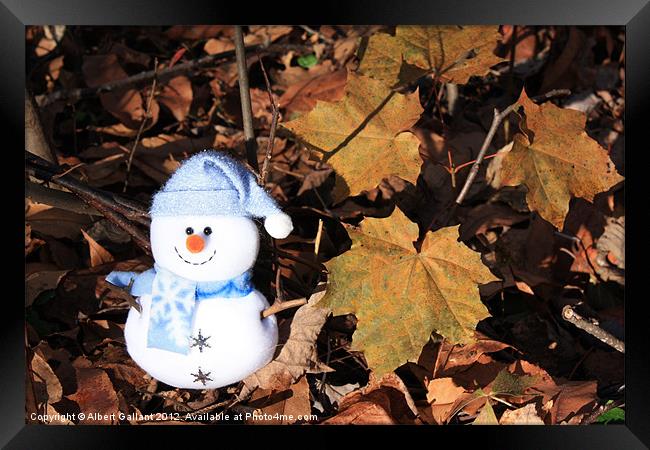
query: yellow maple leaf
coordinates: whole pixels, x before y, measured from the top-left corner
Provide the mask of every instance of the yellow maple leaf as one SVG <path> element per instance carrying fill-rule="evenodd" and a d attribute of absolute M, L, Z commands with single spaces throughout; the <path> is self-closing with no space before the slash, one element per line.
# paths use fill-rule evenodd
<path fill-rule="evenodd" d="M 370 368 L 380 376 L 417 357 L 434 330 L 455 343 L 468 343 L 475 339 L 474 330 L 477 323 L 489 315 L 479 296 L 478 284 L 483 284 L 496 279 L 482 263 L 479 254 L 457 241 L 459 227 L 447 227 L 427 235 L 418 254 L 412 244 L 418 233 L 417 225 L 409 221 L 398 209 L 387 219 L 365 218 L 359 228 L 350 229 L 349 233 L 353 243 L 351 249 L 326 264 L 330 274 L 327 293 L 318 305 L 332 308 L 334 315 L 352 313 L 359 319 L 353 339 L 353 348 L 363 351 Z"/>
<path fill-rule="evenodd" d="M 359 67 L 360 72 L 387 83 L 392 86 L 411 82 L 428 73 L 435 73 L 444 81 L 461 84 L 466 83 L 471 75 L 481 76 L 486 74 L 490 67 L 504 60 L 492 53 L 501 37 L 497 26 L 460 26 L 456 25 L 414 26 L 396 26 L 395 36 L 383 33 L 371 36 Z"/>
<path fill-rule="evenodd" d="M 350 73 L 343 98 L 334 103 L 318 101 L 313 111 L 282 125 L 311 147 L 323 153 L 323 159 L 333 167 L 336 173 L 336 179 L 333 194 L 335 201 L 339 201 L 350 195 L 354 195 L 378 185 L 384 177 L 394 174 L 414 183 L 419 173 L 421 162 L 418 151 L 419 141 L 411 132 L 404 132 L 417 122 L 422 112 L 417 92 L 409 95 L 397 94 L 380 81 Z"/>
<path fill-rule="evenodd" d="M 546 220 L 561 230 L 569 208 L 569 203 L 572 196 L 592 201 L 595 194 L 606 191 L 623 179 L 617 172 L 606 150 L 584 132 L 586 115 L 580 111 L 561 108 L 549 102 L 538 106 L 523 91 L 518 102 L 524 109 L 526 117 L 522 125 L 522 132 L 515 135 L 512 148 L 503 158 L 499 175 L 501 186 L 525 185 L 528 190 L 526 197 L 529 208 L 537 212 Z"/>

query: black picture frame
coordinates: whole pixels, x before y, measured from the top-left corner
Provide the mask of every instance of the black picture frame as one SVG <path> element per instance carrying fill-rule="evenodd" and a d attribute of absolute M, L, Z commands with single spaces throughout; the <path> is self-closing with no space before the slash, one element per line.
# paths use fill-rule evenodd
<path fill-rule="evenodd" d="M 60 448 L 129 448 L 136 434 L 145 433 L 153 446 L 155 441 L 170 442 L 173 437 L 181 437 L 186 444 L 214 439 L 215 445 L 227 445 L 223 432 L 265 432 L 265 439 L 275 440 L 275 433 L 287 434 L 287 427 L 200 427 L 109 427 L 91 426 L 69 427 L 25 424 L 25 354 L 24 307 L 20 297 L 24 292 L 24 269 L 14 263 L 23 253 L 22 245 L 24 204 L 18 186 L 25 184 L 20 146 L 23 139 L 25 56 L 25 26 L 36 24 L 107 25 L 230 24 L 340 23 L 347 24 L 493 24 L 626 25 L 626 31 L 626 191 L 632 198 L 626 222 L 631 244 L 626 249 L 628 264 L 626 294 L 626 421 L 625 425 L 528 427 L 359 427 L 291 427 L 291 440 L 284 438 L 276 443 L 316 446 L 352 445 L 347 437 L 332 437 L 341 433 L 356 437 L 382 439 L 390 433 L 405 445 L 414 445 L 416 438 L 437 447 L 442 436 L 448 436 L 454 445 L 469 438 L 486 448 L 590 448 L 634 449 L 650 447 L 650 347 L 644 258 L 650 255 L 642 227 L 649 216 L 643 207 L 647 198 L 647 168 L 641 155 L 649 149 L 644 134 L 646 111 L 650 105 L 650 0 L 490 0 L 447 0 L 443 1 L 399 0 L 326 1 L 294 4 L 283 2 L 252 3 L 187 0 L 172 3 L 152 0 L 2 0 L 0 7 L 0 61 L 3 67 L 0 83 L 3 138 L 1 168 L 3 211 L 10 226 L 3 241 L 6 282 L 12 289 L 4 289 L 0 349 L 2 369 L 0 373 L 0 444 L 13 449 Z M 323 434 L 318 440 L 306 435 Z M 268 445 L 259 439 L 255 445 Z"/>

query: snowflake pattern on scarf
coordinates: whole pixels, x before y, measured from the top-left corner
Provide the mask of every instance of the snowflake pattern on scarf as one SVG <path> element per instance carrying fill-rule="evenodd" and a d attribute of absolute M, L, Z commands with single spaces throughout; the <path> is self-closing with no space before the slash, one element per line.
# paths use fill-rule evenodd
<path fill-rule="evenodd" d="M 217 298 L 231 298 L 244 297 L 252 292 L 252 273 L 248 271 L 233 279 L 208 282 L 195 282 L 178 276 L 154 264 L 154 268 L 142 273 L 113 271 L 106 277 L 106 281 L 122 288 L 126 287 L 132 282 L 130 293 L 135 296 L 152 295 L 147 342 L 147 347 L 166 350 L 187 355 L 191 348 L 191 330 L 197 302 Z"/>

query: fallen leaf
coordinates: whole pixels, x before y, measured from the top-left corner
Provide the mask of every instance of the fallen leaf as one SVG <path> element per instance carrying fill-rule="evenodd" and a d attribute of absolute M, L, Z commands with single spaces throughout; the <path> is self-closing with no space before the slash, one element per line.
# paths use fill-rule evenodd
<path fill-rule="evenodd" d="M 378 378 L 375 374 L 371 373 L 368 385 L 344 396 L 339 403 L 339 411 L 337 415 L 326 420 L 322 424 L 335 425 L 344 425 L 415 424 L 420 423 L 417 419 L 418 412 L 412 399 L 402 380 L 395 373 L 386 373 L 382 378 Z"/>
<path fill-rule="evenodd" d="M 225 52 L 234 49 L 234 43 L 232 39 L 224 38 L 209 38 L 204 45 L 204 51 L 209 55 L 213 55 Z"/>
<path fill-rule="evenodd" d="M 444 424 L 446 421 L 458 397 L 465 392 L 464 388 L 456 385 L 452 378 L 447 377 L 443 378 L 438 378 L 430 381 L 427 387 L 427 400 L 431 405 L 431 413 L 433 418 L 437 424 Z"/>
<path fill-rule="evenodd" d="M 31 232 L 31 225 L 25 223 L 25 257 L 31 253 L 36 249 L 45 244 L 45 241 L 37 238 L 32 237 Z"/>
<path fill-rule="evenodd" d="M 347 72 L 344 68 L 336 71 L 315 76 L 302 82 L 291 85 L 280 98 L 278 102 L 281 108 L 285 108 L 287 115 L 291 117 L 292 113 L 302 113 L 310 111 L 316 106 L 318 100 L 332 102 L 342 99 L 347 78 Z"/>
<path fill-rule="evenodd" d="M 82 229 L 81 232 L 87 242 L 89 247 L 90 257 L 90 266 L 93 267 L 103 264 L 111 262 L 114 260 L 113 256 L 105 249 L 99 244 Z"/>
<path fill-rule="evenodd" d="M 396 27 L 395 36 L 379 32 L 371 37 L 359 67 L 360 72 L 391 85 L 409 83 L 428 73 L 434 73 L 446 82 L 465 84 L 472 75 L 482 76 L 487 73 L 490 67 L 504 60 L 493 53 L 501 37 L 497 26 L 459 26 L 455 25 L 435 26 L 417 26 L 407 25 Z"/>
<path fill-rule="evenodd" d="M 51 404 L 60 401 L 62 397 L 62 387 L 58 378 L 50 366 L 41 356 L 33 352 L 30 364 L 33 375 L 33 385 L 36 390 L 36 401 L 40 404 Z"/>
<path fill-rule="evenodd" d="M 319 362 L 315 346 L 316 339 L 330 311 L 326 308 L 317 306 L 324 293 L 320 292 L 311 296 L 308 302 L 297 310 L 293 318 L 285 327 L 281 327 L 280 336 L 288 332 L 288 337 L 285 343 L 279 342 L 280 353 L 268 364 L 243 380 L 244 386 L 239 394 L 239 398 L 246 398 L 257 388 L 279 390 L 286 389 L 301 376 L 306 372 L 313 373 L 330 370 Z"/>
<path fill-rule="evenodd" d="M 281 125 L 314 148 L 324 153 L 324 160 L 334 168 L 337 174 L 333 194 L 335 202 L 377 185 L 386 176 L 394 174 L 414 183 L 420 169 L 421 161 L 418 150 L 419 141 L 411 132 L 404 132 L 417 122 L 422 111 L 417 93 L 407 95 L 397 94 L 378 81 L 349 73 L 344 98 L 336 103 L 318 102 L 313 110 L 297 119 Z"/>
<path fill-rule="evenodd" d="M 499 420 L 499 425 L 545 425 L 544 421 L 540 417 L 537 412 L 535 403 L 530 403 L 522 407 L 514 410 L 507 410 L 504 412 Z"/>
<path fill-rule="evenodd" d="M 309 416 L 311 412 L 309 386 L 306 377 L 302 376 L 297 382 L 291 385 L 289 389 L 279 392 L 274 392 L 270 390 L 258 389 L 254 392 L 248 404 L 249 407 L 258 408 L 265 414 L 271 417 L 278 414 L 280 418 L 262 419 L 255 420 L 251 419 L 248 423 L 265 425 L 274 424 L 283 425 L 297 423 L 306 423 L 305 417 Z"/>
<path fill-rule="evenodd" d="M 51 236 L 55 238 L 66 238 L 75 240 L 79 238 L 80 232 L 80 228 L 92 224 L 92 219 L 87 215 L 79 214 L 58 208 L 43 204 L 31 202 L 30 200 L 29 208 L 25 216 L 32 230 L 36 231 L 42 235 Z"/>
<path fill-rule="evenodd" d="M 141 123 L 145 118 L 145 104 L 139 91 L 131 87 L 123 87 L 99 94 L 100 100 L 104 108 L 129 128 L 138 129 Z M 110 52 L 109 54 L 89 55 L 84 56 L 82 69 L 85 82 L 90 87 L 96 87 L 129 77 L 121 66 L 116 55 Z M 151 104 L 150 119 L 148 123 L 149 127 L 157 122 L 159 108 L 155 99 Z"/>
<path fill-rule="evenodd" d="M 107 374 L 104 370 L 94 368 L 76 367 L 78 388 L 75 393 L 66 397 L 79 405 L 80 411 L 86 414 L 86 418 L 78 422 L 83 424 L 108 425 L 117 423 L 118 405 L 118 398 L 114 388 Z M 101 416 L 101 418 L 89 417 L 90 412 Z M 110 418 L 110 414 L 114 414 L 115 419 Z M 109 419 L 104 416 L 109 414 Z"/>
<path fill-rule="evenodd" d="M 472 425 L 498 425 L 499 423 L 489 399 L 485 403 L 479 414 L 476 418 L 472 423 Z"/>
<path fill-rule="evenodd" d="M 504 156 L 502 163 L 500 186 L 513 186 L 524 184 L 529 189 L 526 197 L 529 207 L 561 230 L 568 211 L 571 197 L 580 197 L 592 202 L 595 194 L 606 191 L 623 179 L 617 172 L 606 151 L 584 131 L 586 116 L 582 112 L 560 108 L 549 102 L 539 106 L 532 102 L 523 90 L 518 103 L 524 107 L 526 115 L 524 131 L 515 135 L 512 150 Z"/>
<path fill-rule="evenodd" d="M 39 295 L 39 294 L 47 290 L 56 289 L 62 279 L 70 270 L 57 270 L 51 271 L 38 271 L 28 275 L 25 281 L 25 307 L 31 306 L 33 302 Z"/>
<path fill-rule="evenodd" d="M 440 347 L 437 359 L 436 374 L 443 374 L 450 376 L 468 368 L 479 360 L 482 355 L 500 351 L 500 350 L 512 347 L 505 343 L 487 338 L 476 332 L 476 341 L 465 345 L 452 344 L 445 340 Z M 431 364 L 425 367 L 431 372 L 433 368 Z M 422 364 L 421 359 L 417 363 Z"/>
<path fill-rule="evenodd" d="M 174 25 L 165 31 L 166 36 L 171 39 L 196 40 L 201 40 L 213 37 L 222 34 L 230 35 L 234 34 L 234 27 L 226 25 Z"/>
<path fill-rule="evenodd" d="M 179 122 L 183 121 L 189 113 L 193 98 L 192 86 L 190 80 L 185 76 L 181 75 L 171 79 L 163 86 L 161 92 L 155 97 L 159 103 L 168 108 Z"/>
<path fill-rule="evenodd" d="M 370 368 L 382 375 L 411 360 L 415 360 L 434 330 L 455 343 L 471 343 L 474 339 L 474 329 L 478 321 L 489 315 L 486 307 L 481 303 L 477 284 L 486 283 L 495 279 L 481 262 L 479 255 L 457 241 L 458 227 L 448 227 L 427 235 L 420 253 L 416 252 L 412 242 L 418 235 L 418 226 L 410 221 L 397 208 L 388 219 L 365 218 L 360 227 L 348 229 L 353 244 L 350 250 L 326 263 L 330 274 L 328 291 L 320 305 L 332 308 L 334 315 L 353 313 L 359 319 L 353 339 L 353 348 L 363 351 Z"/>

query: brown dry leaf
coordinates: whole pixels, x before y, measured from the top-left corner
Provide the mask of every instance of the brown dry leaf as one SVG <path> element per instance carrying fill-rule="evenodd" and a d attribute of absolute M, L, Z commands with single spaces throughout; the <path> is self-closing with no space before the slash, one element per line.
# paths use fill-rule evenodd
<path fill-rule="evenodd" d="M 212 55 L 222 53 L 234 49 L 234 44 L 232 39 L 226 38 L 212 38 L 207 40 L 204 46 L 204 50 L 208 55 Z"/>
<path fill-rule="evenodd" d="M 306 176 L 302 180 L 301 185 L 296 195 L 299 196 L 303 193 L 316 188 L 322 185 L 327 179 L 333 171 L 333 169 L 329 167 L 325 166 L 326 167 L 318 167 L 313 170 L 309 171 Z"/>
<path fill-rule="evenodd" d="M 466 217 L 460 226 L 460 239 L 466 242 L 474 236 L 481 235 L 485 236 L 487 232 L 496 228 L 500 228 L 506 231 L 513 225 L 521 223 L 529 219 L 530 215 L 516 211 L 507 205 L 500 203 L 486 203 L 473 208 Z"/>
<path fill-rule="evenodd" d="M 499 425 L 545 425 L 545 424 L 541 417 L 538 415 L 535 403 L 530 403 L 522 407 L 514 410 L 506 410 L 501 417 L 499 421 Z"/>
<path fill-rule="evenodd" d="M 538 212 L 543 217 L 561 230 L 568 211 L 571 197 L 582 197 L 591 202 L 597 193 L 606 191 L 623 179 L 617 172 L 605 149 L 587 135 L 584 129 L 586 118 L 585 114 L 579 111 L 560 108 L 549 102 L 539 106 L 532 102 L 523 90 L 518 103 L 524 107 L 526 115 L 523 132 L 515 135 L 514 144 L 511 151 L 505 155 L 501 165 L 500 186 L 513 186 L 524 184 L 529 189 L 526 198 L 530 209 Z"/>
<path fill-rule="evenodd" d="M 31 232 L 31 225 L 25 223 L 25 257 L 31 253 L 36 249 L 46 243 L 45 241 L 37 238 L 32 237 Z"/>
<path fill-rule="evenodd" d="M 466 390 L 462 387 L 458 386 L 454 383 L 452 378 L 446 377 L 432 380 L 428 383 L 427 390 L 427 400 L 431 405 L 431 415 L 437 424 L 444 424 L 446 421 L 456 401 Z"/>
<path fill-rule="evenodd" d="M 282 390 L 286 389 L 305 372 L 314 373 L 332 370 L 318 361 L 315 343 L 316 339 L 330 312 L 327 308 L 319 307 L 318 303 L 325 292 L 320 292 L 312 295 L 307 304 L 298 309 L 290 323 L 280 329 L 281 336 L 288 331 L 288 337 L 284 344 L 280 341 L 279 345 L 281 349 L 278 355 L 267 365 L 243 380 L 244 386 L 239 395 L 240 398 L 246 398 L 257 388 L 277 390 Z"/>
<path fill-rule="evenodd" d="M 246 37 L 251 36 L 250 40 L 250 44 L 245 41 L 246 45 L 270 43 L 288 34 L 293 30 L 293 26 L 281 25 L 251 25 L 248 27 L 251 34 L 247 34 Z"/>
<path fill-rule="evenodd" d="M 283 70 L 276 73 L 274 78 L 276 87 L 280 89 L 287 90 L 292 86 L 303 83 L 316 77 L 333 72 L 335 69 L 331 61 L 327 60 L 320 64 L 317 64 L 306 69 L 299 66 L 291 66 L 290 63 L 294 52 L 290 52 L 283 58 L 283 62 L 286 68 Z"/>
<path fill-rule="evenodd" d="M 420 170 L 421 161 L 418 150 L 419 141 L 411 132 L 404 132 L 417 122 L 422 111 L 417 93 L 407 95 L 397 94 L 377 80 L 349 73 L 344 98 L 336 103 L 318 102 L 313 110 L 297 119 L 283 124 L 285 128 L 314 148 L 324 153 L 324 160 L 334 168 L 337 174 L 333 194 L 336 202 L 379 184 L 384 177 L 394 174 L 414 183 Z"/>
<path fill-rule="evenodd" d="M 368 385 L 344 396 L 339 403 L 339 413 L 335 416 L 326 420 L 322 424 L 337 425 L 415 424 L 422 423 L 417 419 L 418 413 L 414 403 L 402 380 L 395 373 L 386 373 L 380 380 L 373 371 L 370 376 Z"/>
<path fill-rule="evenodd" d="M 534 57 L 536 53 L 537 41 L 534 27 L 526 26 L 516 26 L 516 36 L 513 36 L 513 32 L 515 28 L 513 25 L 503 25 L 502 28 L 503 36 L 502 40 L 505 51 L 503 55 L 505 59 L 509 59 L 512 57 L 513 45 L 513 41 L 515 41 L 514 51 L 515 55 L 514 58 L 515 64 L 525 61 Z"/>
<path fill-rule="evenodd" d="M 83 215 L 57 208 L 47 205 L 33 202 L 29 199 L 28 209 L 25 217 L 32 229 L 42 235 L 49 236 L 56 238 L 66 238 L 74 240 L 78 239 L 80 232 L 80 228 L 92 224 L 92 219 L 87 215 Z"/>
<path fill-rule="evenodd" d="M 233 27 L 228 25 L 174 25 L 164 32 L 169 39 L 197 40 L 201 40 L 224 34 L 229 36 L 234 33 Z"/>
<path fill-rule="evenodd" d="M 185 76 L 181 75 L 170 79 L 163 87 L 161 91 L 156 97 L 157 101 L 170 110 L 176 119 L 181 123 L 189 113 L 193 98 L 192 86 L 190 80 Z"/>
<path fill-rule="evenodd" d="M 36 391 L 36 401 L 40 404 L 50 404 L 58 402 L 62 397 L 62 387 L 58 378 L 50 366 L 41 356 L 36 353 L 32 353 L 30 365 L 33 376 L 33 386 Z"/>
<path fill-rule="evenodd" d="M 598 266 L 597 257 L 596 241 L 604 233 L 606 220 L 605 215 L 600 211 L 591 203 L 583 199 L 576 199 L 570 202 L 569 210 L 563 225 L 562 232 L 580 239 L 582 243 L 575 246 L 573 242 L 566 240 L 562 241 L 562 247 L 571 251 L 572 257 L 562 252 L 557 259 L 563 258 L 568 261 L 563 265 L 562 270 L 567 271 L 566 266 L 570 264 L 568 271 L 584 273 L 593 274 L 594 270 L 593 268 Z"/>
<path fill-rule="evenodd" d="M 99 244 L 82 229 L 81 232 L 83 235 L 89 246 L 90 260 L 90 266 L 93 267 L 114 261 L 113 256 L 105 249 Z"/>
<path fill-rule="evenodd" d="M 25 281 L 25 305 L 26 307 L 30 306 L 40 293 L 47 290 L 56 289 L 61 280 L 70 270 L 55 270 L 51 271 L 47 270 L 45 271 L 38 271 L 28 275 Z"/>
<path fill-rule="evenodd" d="M 316 106 L 317 100 L 332 102 L 336 101 L 342 98 L 347 77 L 347 72 L 344 68 L 334 72 L 326 73 L 290 86 L 280 98 L 278 102 L 280 107 L 285 109 L 288 116 L 291 117 L 295 113 L 304 113 L 310 111 Z"/>
<path fill-rule="evenodd" d="M 337 39 L 334 44 L 334 51 L 333 56 L 335 61 L 340 65 L 344 65 L 353 54 L 357 50 L 359 42 L 359 37 L 356 36 L 343 39 Z"/>
<path fill-rule="evenodd" d="M 123 63 L 130 64 L 136 64 L 145 67 L 149 67 L 151 61 L 151 57 L 146 53 L 141 52 L 133 49 L 120 42 L 113 42 L 110 47 L 110 53 L 113 53 L 117 55 Z"/>
<path fill-rule="evenodd" d="M 250 407 L 261 409 L 262 413 L 272 416 L 277 414 L 282 418 L 278 420 L 273 418 L 266 420 L 252 420 L 248 423 L 255 424 L 270 425 L 283 425 L 297 423 L 305 423 L 304 417 L 310 415 L 311 411 L 309 385 L 305 376 L 302 376 L 295 384 L 291 385 L 289 389 L 279 392 L 263 389 L 256 389 L 247 405 Z"/>
<path fill-rule="evenodd" d="M 597 392 L 597 381 L 570 381 L 557 386 L 557 394 L 553 397 L 554 401 L 551 411 L 552 423 L 559 423 L 568 419 L 575 415 L 583 415 L 592 411 L 598 401 Z"/>
<path fill-rule="evenodd" d="M 487 338 L 476 332 L 476 342 L 465 345 L 453 345 L 445 340 L 442 344 L 437 357 L 437 365 L 435 373 L 440 374 L 444 373 L 447 377 L 466 369 L 478 361 L 482 355 L 499 351 L 508 348 L 512 347 L 505 343 Z"/>
<path fill-rule="evenodd" d="M 138 129 L 141 122 L 145 117 L 145 104 L 139 91 L 129 86 L 99 94 L 101 102 L 104 108 L 129 128 Z M 108 54 L 94 55 L 85 55 L 82 69 L 85 82 L 90 87 L 95 87 L 129 77 L 121 66 L 115 53 Z M 159 107 L 155 99 L 151 104 L 150 119 L 148 123 L 149 127 L 157 122 Z"/>
<path fill-rule="evenodd" d="M 359 68 L 360 72 L 382 81 L 391 86 L 398 84 L 409 83 L 428 73 L 435 73 L 446 82 L 465 84 L 472 75 L 482 76 L 487 73 L 490 67 L 504 60 L 493 53 L 501 37 L 497 26 L 459 26 L 455 25 L 419 26 L 396 26 L 395 37 L 381 32 L 371 36 Z"/>
<path fill-rule="evenodd" d="M 64 65 L 64 55 L 55 58 L 48 63 L 48 71 L 50 76 L 52 80 L 56 80 L 59 78 L 62 69 Z"/>
<path fill-rule="evenodd" d="M 119 403 L 117 395 L 108 375 L 104 370 L 86 367 L 75 367 L 77 372 L 77 391 L 72 395 L 65 397 L 76 402 L 79 406 L 81 412 L 85 413 L 87 417 L 78 423 L 84 424 L 105 425 L 116 424 L 119 410 Z M 90 413 L 101 415 L 101 418 L 89 417 Z M 105 415 L 109 415 L 114 414 L 115 420 L 105 418 Z"/>
<path fill-rule="evenodd" d="M 407 362 L 415 360 L 434 330 L 455 343 L 470 343 L 475 339 L 474 330 L 477 323 L 490 315 L 480 299 L 478 285 L 496 280 L 483 264 L 479 255 L 457 241 L 459 227 L 448 227 L 428 234 L 418 254 L 412 243 L 418 235 L 418 226 L 411 221 L 397 208 L 390 217 L 385 219 L 365 218 L 359 228 L 348 228 L 352 243 L 351 249 L 326 263 L 330 275 L 328 291 L 321 304 L 333 309 L 335 315 L 353 313 L 359 319 L 353 341 L 353 349 L 363 351 L 369 366 L 380 375 L 389 372 Z"/>
<path fill-rule="evenodd" d="M 106 126 L 89 126 L 90 130 L 115 136 L 124 137 L 137 137 L 138 130 L 129 128 L 121 122 L 115 124 Z"/>

